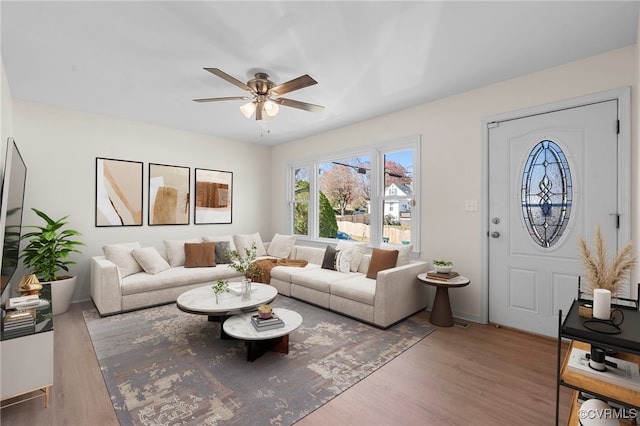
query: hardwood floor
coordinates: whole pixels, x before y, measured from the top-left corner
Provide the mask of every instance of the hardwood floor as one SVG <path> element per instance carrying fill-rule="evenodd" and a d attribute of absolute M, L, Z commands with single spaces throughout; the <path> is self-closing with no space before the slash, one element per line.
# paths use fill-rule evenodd
<path fill-rule="evenodd" d="M 441 328 L 357 384 L 298 422 L 302 426 L 331 425 L 553 425 L 555 419 L 556 341 L 508 329 L 472 323 L 468 328 Z M 91 301 L 73 304 L 69 312 L 55 317 L 55 376 L 49 408 L 45 408 L 42 398 L 5 408 L 0 413 L 0 422 L 4 425 L 36 426 L 49 425 L 105 426 L 118 424 L 82 316 L 82 310 L 92 307 Z M 560 421 L 566 423 L 571 392 L 563 388 L 561 394 Z M 425 311 L 415 315 L 426 319 L 430 313 Z"/>

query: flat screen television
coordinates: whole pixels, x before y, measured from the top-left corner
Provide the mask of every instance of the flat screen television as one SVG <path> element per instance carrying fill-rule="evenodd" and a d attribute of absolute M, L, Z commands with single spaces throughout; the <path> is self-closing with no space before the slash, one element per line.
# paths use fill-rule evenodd
<path fill-rule="evenodd" d="M 3 294 L 16 271 L 19 260 L 20 240 L 22 228 L 23 206 L 26 181 L 26 166 L 13 138 L 9 138 L 7 142 L 7 149 L 5 158 L 1 197 L 0 214 L 0 230 L 3 236 L 1 259 L 0 294 Z"/>

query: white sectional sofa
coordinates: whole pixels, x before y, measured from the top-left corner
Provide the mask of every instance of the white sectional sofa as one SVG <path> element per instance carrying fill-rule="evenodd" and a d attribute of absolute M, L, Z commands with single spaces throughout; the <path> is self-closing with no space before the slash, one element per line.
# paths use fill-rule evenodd
<path fill-rule="evenodd" d="M 277 266 L 270 271 L 270 282 L 280 294 L 302 300 L 383 328 L 387 327 L 428 306 L 428 288 L 417 280 L 417 274 L 428 271 L 428 263 L 409 259 L 410 247 L 384 245 L 386 250 L 401 249 L 396 264 L 378 272 L 376 278 L 367 278 L 373 254 L 363 253 L 363 244 L 356 250 L 351 249 L 353 243 L 339 242 L 337 247 L 343 255 L 335 270 L 322 268 L 327 249 L 292 244 L 295 238 L 276 234 L 271 243 L 262 243 L 258 234 L 228 237 L 217 237 L 227 241 L 240 252 L 252 242 L 258 242 L 258 256 L 263 257 L 282 257 L 305 260 L 309 263 L 305 267 Z M 219 263 L 214 267 L 187 268 L 179 255 L 181 241 L 174 241 L 169 244 L 165 243 L 166 250 L 157 250 L 158 254 L 170 267 L 162 266 L 158 272 L 147 266 L 151 273 L 147 272 L 140 266 L 127 269 L 127 263 L 113 254 L 93 257 L 91 261 L 91 296 L 100 314 L 105 315 L 166 303 L 174 302 L 181 293 L 195 287 L 211 284 L 219 279 L 231 280 L 242 276 L 226 264 Z M 121 254 L 137 249 L 120 245 Z M 205 237 L 204 241 L 215 241 L 215 237 Z"/>

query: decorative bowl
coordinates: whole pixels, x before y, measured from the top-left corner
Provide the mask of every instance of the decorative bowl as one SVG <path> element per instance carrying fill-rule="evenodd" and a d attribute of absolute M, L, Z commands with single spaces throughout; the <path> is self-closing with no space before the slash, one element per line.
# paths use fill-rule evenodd
<path fill-rule="evenodd" d="M 446 266 L 441 266 L 435 265 L 435 268 L 436 272 L 441 273 L 450 273 L 452 269 L 452 265 Z"/>

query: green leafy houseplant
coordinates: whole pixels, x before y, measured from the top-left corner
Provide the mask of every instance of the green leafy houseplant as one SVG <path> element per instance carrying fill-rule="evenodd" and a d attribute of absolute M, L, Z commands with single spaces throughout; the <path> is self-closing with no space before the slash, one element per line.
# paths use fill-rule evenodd
<path fill-rule="evenodd" d="M 444 260 L 434 260 L 433 262 L 434 266 L 444 266 L 442 267 L 452 266 L 453 264 L 452 262 Z"/>
<path fill-rule="evenodd" d="M 220 303 L 219 302 L 219 294 L 220 294 L 225 291 L 228 287 L 228 282 L 223 280 L 218 280 L 215 285 L 211 286 L 215 294 L 216 304 Z"/>
<path fill-rule="evenodd" d="M 65 216 L 57 220 L 52 219 L 42 211 L 32 208 L 35 213 L 47 223 L 43 226 L 30 226 L 26 227 L 36 230 L 25 234 L 20 239 L 29 241 L 25 248 L 21 251 L 20 257 L 39 279 L 46 281 L 55 281 L 63 278 L 58 275 L 59 271 L 69 272 L 68 266 L 77 263 L 69 259 L 72 252 L 81 253 L 76 247 L 85 244 L 71 238 L 82 234 L 78 231 L 62 228 L 69 223 L 65 220 L 70 216 Z"/>
<path fill-rule="evenodd" d="M 244 256 L 241 256 L 237 250 L 231 250 L 226 253 L 231 260 L 230 267 L 236 271 L 242 273 L 246 278 L 250 278 L 262 275 L 262 271 L 260 269 L 254 262 L 257 256 L 257 248 L 254 242 L 250 248 L 245 248 Z"/>

